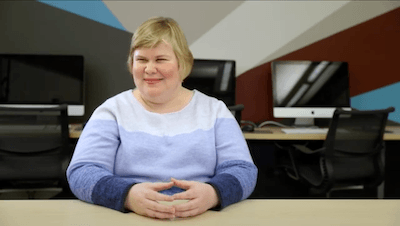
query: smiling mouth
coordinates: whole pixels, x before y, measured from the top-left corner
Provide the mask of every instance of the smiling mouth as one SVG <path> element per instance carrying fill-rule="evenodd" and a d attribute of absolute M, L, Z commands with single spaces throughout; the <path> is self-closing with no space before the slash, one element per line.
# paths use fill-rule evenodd
<path fill-rule="evenodd" d="M 148 84 L 156 84 L 160 82 L 160 81 L 164 79 L 160 78 L 162 79 L 156 79 L 150 78 L 152 79 L 144 79 L 144 81 Z"/>

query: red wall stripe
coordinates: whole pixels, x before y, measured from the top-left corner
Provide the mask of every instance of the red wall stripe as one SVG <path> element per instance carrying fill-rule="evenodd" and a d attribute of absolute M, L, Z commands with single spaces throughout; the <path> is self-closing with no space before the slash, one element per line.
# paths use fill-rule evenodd
<path fill-rule="evenodd" d="M 354 96 L 400 81 L 400 7 L 387 13 L 345 30 L 274 60 L 307 60 L 320 61 L 324 60 L 335 61 L 345 61 L 349 63 L 350 85 L 350 95 Z M 272 112 L 271 67 L 270 61 L 243 73 L 237 79 L 237 88 L 236 86 L 237 103 L 241 103 L 245 105 L 242 115 L 242 120 L 249 120 L 255 122 L 261 122 L 267 120 L 274 120 Z"/>

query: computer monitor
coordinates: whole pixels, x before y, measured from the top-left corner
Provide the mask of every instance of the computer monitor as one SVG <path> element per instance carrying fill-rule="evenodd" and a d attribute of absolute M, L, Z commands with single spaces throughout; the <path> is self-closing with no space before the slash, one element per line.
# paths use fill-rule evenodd
<path fill-rule="evenodd" d="M 348 63 L 344 62 L 320 61 L 274 61 L 271 63 L 272 73 L 273 109 L 273 114 L 275 118 L 295 118 L 295 125 L 300 126 L 309 126 L 314 124 L 314 118 L 331 118 L 335 109 L 339 107 L 350 110 L 349 83 Z"/>
<path fill-rule="evenodd" d="M 217 60 L 195 59 L 192 70 L 190 74 L 183 82 L 183 86 L 189 89 L 195 89 L 208 95 L 216 98 L 223 101 L 227 106 L 231 106 L 235 105 L 236 72 L 235 61 L 233 60 Z"/>
<path fill-rule="evenodd" d="M 32 54 L 28 55 L 22 54 L 0 54 L 0 106 L 27 107 L 46 107 L 57 106 L 61 104 L 68 104 L 68 115 L 73 116 L 84 116 L 84 60 L 83 56 L 77 55 L 46 55 Z"/>

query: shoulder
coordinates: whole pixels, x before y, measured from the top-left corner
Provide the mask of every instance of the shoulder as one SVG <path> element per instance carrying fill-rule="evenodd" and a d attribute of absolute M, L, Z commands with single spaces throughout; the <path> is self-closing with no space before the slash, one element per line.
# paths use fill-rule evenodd
<path fill-rule="evenodd" d="M 195 104 L 197 108 L 198 111 L 208 112 L 208 113 L 216 115 L 217 118 L 221 117 L 226 118 L 226 117 L 230 118 L 233 117 L 232 113 L 231 113 L 226 105 L 223 101 L 217 99 L 217 98 L 209 96 L 197 90 L 195 90 L 195 94 L 194 96 L 195 100 Z"/>
<path fill-rule="evenodd" d="M 111 97 L 106 100 L 100 105 L 95 109 L 91 117 L 91 119 L 95 119 L 114 120 L 116 116 L 116 115 L 120 114 L 120 112 L 125 110 L 127 108 L 124 106 L 130 105 L 131 103 L 132 90 L 126 90 L 116 95 Z"/>
<path fill-rule="evenodd" d="M 197 90 L 194 90 L 194 96 L 195 100 L 199 103 L 196 104 L 206 104 L 211 106 L 215 106 L 226 105 L 223 102 L 214 97 L 212 97 Z"/>

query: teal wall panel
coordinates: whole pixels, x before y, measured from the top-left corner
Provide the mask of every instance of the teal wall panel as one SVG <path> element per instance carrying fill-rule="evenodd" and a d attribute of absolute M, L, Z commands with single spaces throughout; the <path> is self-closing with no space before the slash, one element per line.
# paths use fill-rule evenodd
<path fill-rule="evenodd" d="M 40 2 L 78 15 L 113 27 L 126 31 L 126 30 L 120 22 L 108 8 L 101 0 L 81 1 L 62 1 L 64 0 L 57 1 L 37 0 Z"/>
<path fill-rule="evenodd" d="M 389 120 L 391 120 L 400 123 L 400 82 L 396 83 L 392 84 L 375 90 L 358 95 L 351 98 L 351 107 L 361 110 L 366 110 L 381 109 L 386 108 L 392 106 L 397 110 L 389 115 Z"/>

